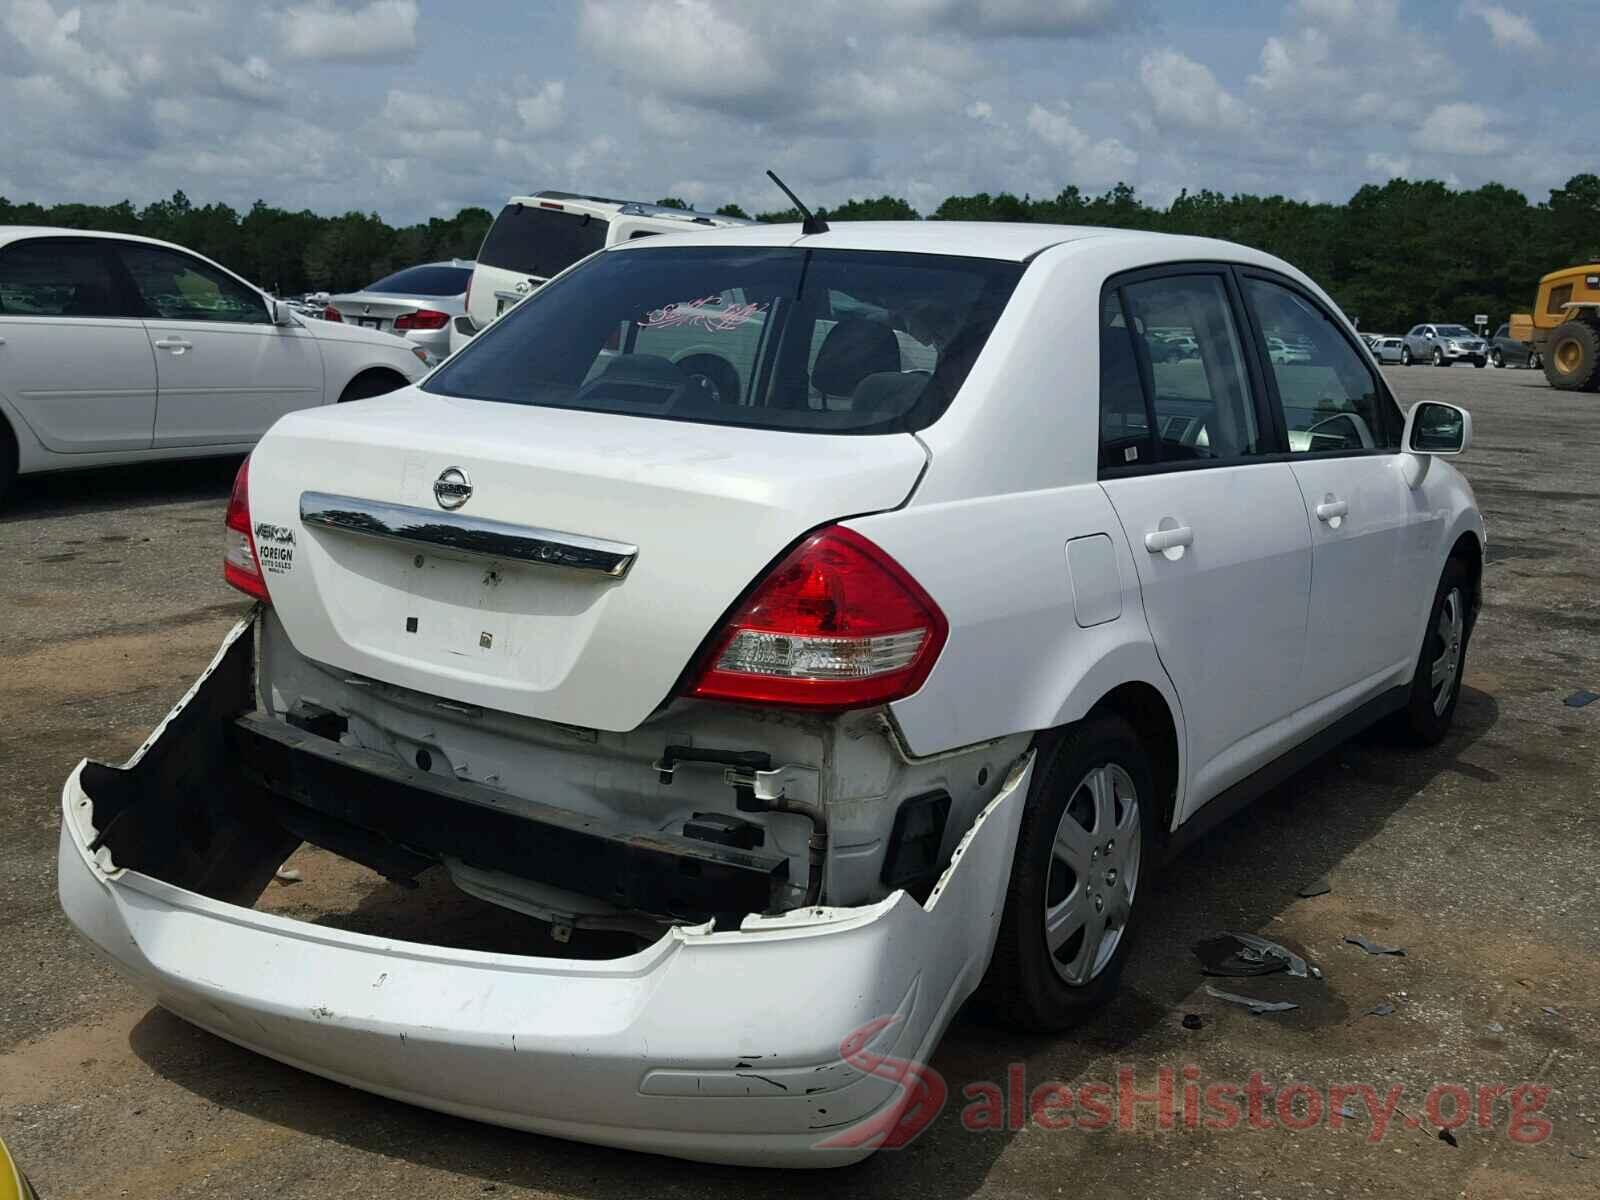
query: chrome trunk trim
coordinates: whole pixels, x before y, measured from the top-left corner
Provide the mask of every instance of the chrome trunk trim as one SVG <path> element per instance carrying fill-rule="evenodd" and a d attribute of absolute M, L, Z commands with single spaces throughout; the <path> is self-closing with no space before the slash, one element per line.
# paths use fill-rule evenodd
<path fill-rule="evenodd" d="M 300 518 L 304 525 L 359 536 L 400 542 L 473 557 L 538 564 L 594 572 L 619 580 L 627 574 L 638 554 L 637 546 L 605 539 L 374 500 L 309 491 L 300 498 Z"/>

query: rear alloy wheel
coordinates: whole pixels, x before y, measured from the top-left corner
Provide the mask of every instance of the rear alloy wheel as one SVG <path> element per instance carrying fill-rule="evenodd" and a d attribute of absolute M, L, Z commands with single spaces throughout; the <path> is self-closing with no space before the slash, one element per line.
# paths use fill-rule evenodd
<path fill-rule="evenodd" d="M 1413 365 L 1413 356 L 1408 346 L 1403 346 L 1401 353 L 1401 365 L 1408 367 Z"/>
<path fill-rule="evenodd" d="M 1133 730 L 1121 718 L 1105 717 L 1068 729 L 1053 746 L 1042 748 L 1022 818 L 1005 908 L 993 958 L 979 995 L 990 1012 L 1008 1025 L 1032 1031 L 1057 1031 L 1084 1022 L 1116 992 L 1138 917 L 1137 901 L 1149 890 L 1148 872 L 1156 836 L 1156 795 L 1147 757 Z"/>
<path fill-rule="evenodd" d="M 1395 716 L 1402 735 L 1417 745 L 1434 745 L 1449 731 L 1459 696 L 1473 620 L 1470 607 L 1472 590 L 1468 570 L 1459 558 L 1449 559 L 1437 589 L 1406 706 Z"/>
<path fill-rule="evenodd" d="M 1561 390 L 1592 391 L 1600 380 L 1600 333 L 1584 320 L 1569 320 L 1558 327 L 1551 335 L 1543 365 L 1546 377 L 1551 386 Z"/>

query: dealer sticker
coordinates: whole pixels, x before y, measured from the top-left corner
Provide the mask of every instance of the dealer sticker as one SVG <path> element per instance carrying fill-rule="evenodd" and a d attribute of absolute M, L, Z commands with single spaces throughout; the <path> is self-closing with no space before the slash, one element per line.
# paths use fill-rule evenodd
<path fill-rule="evenodd" d="M 292 570 L 295 536 L 294 528 L 265 522 L 256 523 L 254 531 L 258 558 L 264 571 L 271 574 L 285 574 Z"/>

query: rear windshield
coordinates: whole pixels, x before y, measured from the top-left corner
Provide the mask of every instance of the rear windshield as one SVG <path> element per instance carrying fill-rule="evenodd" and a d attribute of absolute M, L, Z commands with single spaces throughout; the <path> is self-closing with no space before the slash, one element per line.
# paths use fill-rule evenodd
<path fill-rule="evenodd" d="M 479 253 L 478 262 L 543 279 L 554 276 L 575 262 L 605 245 L 608 221 L 588 214 L 575 214 L 553 209 L 513 204 L 504 208 L 494 222 Z"/>
<path fill-rule="evenodd" d="M 920 430 L 943 413 L 982 348 L 1023 270 L 1020 264 L 962 257 L 792 248 L 664 247 L 606 253 L 546 287 L 507 313 L 430 377 L 427 391 L 483 400 L 802 432 L 885 433 Z"/>
<path fill-rule="evenodd" d="M 471 268 L 442 265 L 428 265 L 409 268 L 396 272 L 373 283 L 363 290 L 375 293 L 445 297 L 464 294 L 472 272 Z"/>

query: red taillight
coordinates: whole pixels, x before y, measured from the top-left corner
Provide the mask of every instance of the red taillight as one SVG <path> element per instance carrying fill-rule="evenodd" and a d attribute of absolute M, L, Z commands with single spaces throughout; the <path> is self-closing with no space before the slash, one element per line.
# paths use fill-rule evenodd
<path fill-rule="evenodd" d="M 342 323 L 343 318 L 338 309 L 330 304 L 325 307 L 323 314 L 323 319 L 329 321 Z"/>
<path fill-rule="evenodd" d="M 806 708 L 847 709 L 890 702 L 914 693 L 924 683 L 946 640 L 948 625 L 937 605 L 903 568 L 872 542 L 847 528 L 832 526 L 808 536 L 761 581 L 714 638 L 711 649 L 689 691 L 699 697 Z"/>
<path fill-rule="evenodd" d="M 248 501 L 248 474 L 250 461 L 247 457 L 238 470 L 228 504 L 225 520 L 227 541 L 224 558 L 224 578 L 228 584 L 258 600 L 271 602 L 257 554 Z"/>
<path fill-rule="evenodd" d="M 449 320 L 448 314 L 436 310 L 422 309 L 399 316 L 394 323 L 395 331 L 418 330 L 435 330 L 444 328 Z"/>

